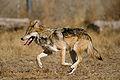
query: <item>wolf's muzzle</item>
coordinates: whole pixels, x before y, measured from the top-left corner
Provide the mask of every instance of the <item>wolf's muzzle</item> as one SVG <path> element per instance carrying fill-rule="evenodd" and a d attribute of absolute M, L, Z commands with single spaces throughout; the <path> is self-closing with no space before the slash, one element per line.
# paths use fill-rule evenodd
<path fill-rule="evenodd" d="M 23 41 L 28 39 L 30 38 L 22 37 L 21 40 L 23 40 Z"/>
<path fill-rule="evenodd" d="M 24 40 L 22 37 L 21 40 Z"/>
<path fill-rule="evenodd" d="M 22 40 L 23 40 L 23 41 L 27 39 L 27 40 L 25 44 L 23 45 L 28 45 L 32 43 L 32 42 L 35 38 L 35 36 L 32 36 L 29 38 L 28 39 L 24 37 L 20 39 Z"/>

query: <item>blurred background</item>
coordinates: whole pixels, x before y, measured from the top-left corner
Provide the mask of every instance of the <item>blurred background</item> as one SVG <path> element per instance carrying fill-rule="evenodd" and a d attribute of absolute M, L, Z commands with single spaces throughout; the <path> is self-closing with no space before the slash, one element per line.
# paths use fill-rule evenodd
<path fill-rule="evenodd" d="M 120 19 L 120 0 L 94 0 L 74 0 L 76 1 L 70 0 L 0 0 L 0 17 L 5 18 L 24 18 L 35 19 L 39 19 L 43 24 L 50 25 L 66 25 L 64 26 L 71 25 L 79 25 L 85 21 L 94 22 L 92 21 L 98 20 L 111 21 L 115 21 Z"/>
<path fill-rule="evenodd" d="M 0 0 L 0 79 L 3 80 L 16 80 L 37 79 L 50 80 L 48 79 L 55 80 L 87 80 L 120 80 L 120 0 Z M 34 20 L 36 19 L 40 20 L 42 24 L 52 28 L 57 27 L 74 27 L 84 28 L 92 38 L 94 47 L 97 49 L 103 58 L 104 62 L 100 62 L 98 61 L 93 59 L 86 54 L 84 52 L 82 61 L 79 65 L 77 69 L 72 75 L 68 75 L 67 71 L 69 71 L 70 67 L 71 66 L 62 66 L 61 63 L 61 54 L 55 54 L 42 59 L 44 68 L 42 69 L 39 68 L 36 61 L 36 56 L 42 52 L 42 48 L 34 43 L 34 41 L 30 46 L 26 46 L 22 45 L 26 42 L 20 40 L 20 38 L 24 36 L 26 29 L 29 25 L 30 20 Z M 67 62 L 71 62 L 71 60 L 69 54 L 67 54 L 66 59 Z"/>

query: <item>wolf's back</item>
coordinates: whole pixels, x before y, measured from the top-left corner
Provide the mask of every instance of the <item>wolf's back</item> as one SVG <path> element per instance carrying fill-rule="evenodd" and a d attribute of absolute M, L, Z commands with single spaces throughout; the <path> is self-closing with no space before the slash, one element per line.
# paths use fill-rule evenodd
<path fill-rule="evenodd" d="M 62 31 L 63 36 L 70 36 L 68 35 L 73 36 L 78 36 L 83 34 L 87 32 L 83 29 L 81 28 L 63 28 Z"/>

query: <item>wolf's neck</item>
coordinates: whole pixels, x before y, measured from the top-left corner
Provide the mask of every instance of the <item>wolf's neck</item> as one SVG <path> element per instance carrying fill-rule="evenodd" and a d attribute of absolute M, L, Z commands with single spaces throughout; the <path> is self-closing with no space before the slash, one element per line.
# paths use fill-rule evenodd
<path fill-rule="evenodd" d="M 48 38 L 54 31 L 55 30 L 50 28 L 44 27 L 40 28 L 40 30 L 38 32 L 40 37 L 47 37 Z"/>

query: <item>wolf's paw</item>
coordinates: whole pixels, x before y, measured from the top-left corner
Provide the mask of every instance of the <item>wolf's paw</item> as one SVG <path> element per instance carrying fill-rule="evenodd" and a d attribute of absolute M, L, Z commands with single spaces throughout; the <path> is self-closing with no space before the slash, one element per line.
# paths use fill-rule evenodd
<path fill-rule="evenodd" d="M 40 64 L 38 64 L 40 68 L 42 68 L 44 67 Z"/>
<path fill-rule="evenodd" d="M 74 63 L 71 67 L 73 70 L 73 68 L 77 68 L 77 67 Z"/>
<path fill-rule="evenodd" d="M 72 68 L 67 72 L 70 74 L 72 74 L 76 69 L 77 68 Z"/>
<path fill-rule="evenodd" d="M 72 65 L 72 63 L 62 63 L 62 65 Z"/>

